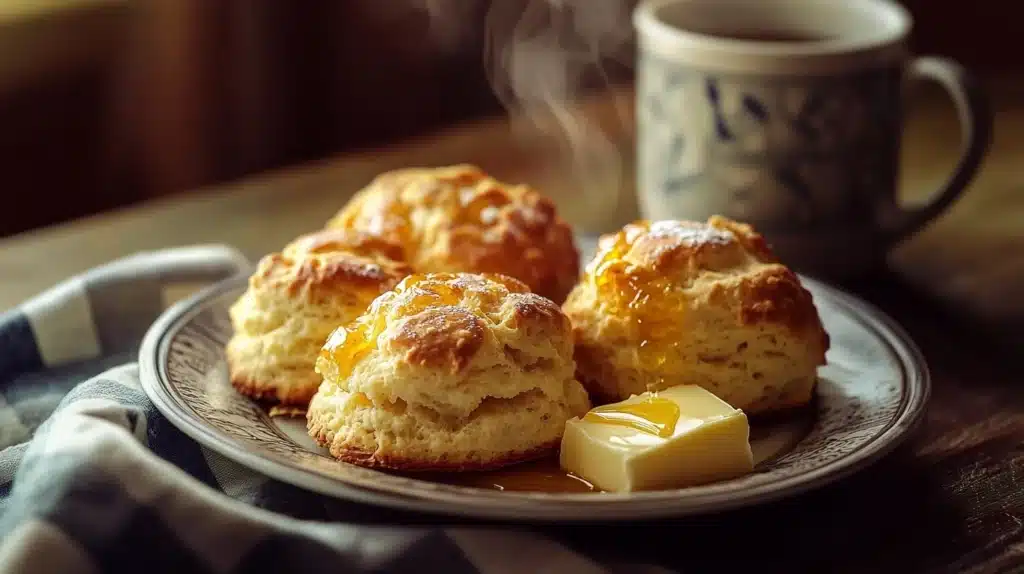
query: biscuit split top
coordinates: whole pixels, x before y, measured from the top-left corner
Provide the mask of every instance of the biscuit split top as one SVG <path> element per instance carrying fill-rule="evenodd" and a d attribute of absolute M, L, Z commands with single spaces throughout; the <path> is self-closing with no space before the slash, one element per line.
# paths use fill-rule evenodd
<path fill-rule="evenodd" d="M 555 205 L 530 186 L 504 184 L 473 165 L 458 165 L 434 169 L 402 169 L 382 174 L 361 190 L 327 224 L 327 228 L 357 230 L 385 238 L 403 247 L 404 257 L 418 272 L 458 272 L 501 273 L 522 280 L 533 291 L 560 303 L 579 278 L 579 256 L 570 226 L 557 215 Z"/>

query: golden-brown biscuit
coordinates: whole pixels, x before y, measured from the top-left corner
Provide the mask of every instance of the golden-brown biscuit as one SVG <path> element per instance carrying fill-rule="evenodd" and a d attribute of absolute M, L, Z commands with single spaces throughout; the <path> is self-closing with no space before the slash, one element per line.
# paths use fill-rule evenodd
<path fill-rule="evenodd" d="M 359 233 L 326 230 L 302 236 L 277 253 L 263 257 L 249 280 L 248 289 L 232 306 L 229 312 L 235 333 L 225 348 L 232 384 L 242 393 L 255 398 L 282 404 L 304 406 L 315 392 L 321 380 L 314 371 L 314 363 L 321 347 L 333 329 L 358 317 L 376 296 L 392 287 L 412 271 L 407 266 L 390 258 L 401 255 L 401 248 L 381 238 Z"/>
<path fill-rule="evenodd" d="M 574 323 L 578 377 L 596 399 L 614 401 L 647 391 L 683 384 L 698 384 L 733 406 L 754 414 L 804 405 L 810 401 L 816 381 L 816 368 L 824 364 L 829 342 L 810 294 L 792 271 L 777 261 L 762 237 L 750 227 L 715 215 L 707 223 L 682 221 L 636 222 L 600 239 L 597 254 L 562 308 Z"/>
<path fill-rule="evenodd" d="M 331 335 L 316 363 L 324 381 L 307 409 L 308 433 L 340 460 L 360 465 L 410 471 L 433 470 L 457 471 L 495 468 L 546 455 L 558 447 L 567 419 L 584 414 L 590 406 L 585 390 L 574 377 L 571 324 L 554 302 L 530 292 L 521 281 L 498 275 L 440 273 L 410 276 L 374 301 L 363 316 Z"/>
<path fill-rule="evenodd" d="M 522 280 L 534 292 L 560 303 L 579 278 L 579 255 L 571 229 L 557 214 L 553 203 L 529 186 L 505 184 L 492 178 L 475 166 L 458 165 L 433 169 L 404 169 L 381 174 L 362 190 L 327 223 L 328 228 L 357 229 L 385 237 L 405 246 L 405 259 L 418 272 L 455 272 L 500 273 Z"/>

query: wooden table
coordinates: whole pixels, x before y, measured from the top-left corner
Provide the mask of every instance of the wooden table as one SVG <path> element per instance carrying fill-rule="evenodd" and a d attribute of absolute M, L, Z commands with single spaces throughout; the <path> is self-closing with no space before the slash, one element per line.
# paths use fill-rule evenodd
<path fill-rule="evenodd" d="M 935 389 L 926 423 L 903 448 L 867 472 L 802 498 L 729 514 L 679 522 L 629 526 L 628 542 L 637 556 L 650 552 L 671 564 L 707 569 L 756 564 L 756 571 L 996 571 L 1024 563 L 1024 375 L 1018 356 L 1024 345 L 1024 297 L 1016 295 L 1024 286 L 1024 79 L 1011 78 L 992 84 L 997 115 L 994 150 L 970 191 L 943 218 L 893 251 L 889 267 L 845 285 L 893 314 L 921 345 L 931 365 Z M 132 208 L 0 241 L 0 306 L 8 307 L 69 275 L 133 251 L 201 242 L 227 242 L 253 257 L 276 249 L 298 234 L 321 226 L 352 192 L 380 171 L 401 166 L 474 162 L 504 179 L 530 181 L 553 196 L 569 219 L 585 231 L 605 231 L 635 216 L 629 152 L 623 157 L 623 195 L 595 197 L 593 188 L 581 189 L 554 160 L 560 148 L 520 120 L 480 122 L 386 149 L 351 155 Z M 956 154 L 957 130 L 952 112 L 937 99 L 927 98 L 911 118 L 905 145 L 903 181 L 909 197 L 921 196 L 944 178 Z M 631 149 L 629 93 L 588 103 L 590 118 L 611 130 L 619 150 Z M 580 542 L 606 538 L 608 549 L 625 544 L 624 527 L 577 526 L 562 534 Z"/>

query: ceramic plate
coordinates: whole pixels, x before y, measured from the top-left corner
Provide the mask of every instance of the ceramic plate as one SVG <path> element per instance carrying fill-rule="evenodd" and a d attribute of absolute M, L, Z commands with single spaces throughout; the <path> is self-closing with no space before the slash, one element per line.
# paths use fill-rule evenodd
<path fill-rule="evenodd" d="M 174 424 L 199 442 L 240 463 L 279 480 L 331 496 L 388 507 L 474 517 L 531 520 L 597 520 L 653 518 L 713 512 L 775 500 L 819 487 L 865 467 L 895 447 L 921 418 L 929 393 L 929 374 L 917 348 L 893 321 L 857 298 L 813 280 L 802 278 L 813 297 L 832 342 L 826 365 L 819 370 L 818 399 L 808 415 L 769 425 L 754 425 L 750 437 L 757 464 L 755 472 L 741 478 L 698 487 L 634 494 L 514 492 L 436 482 L 420 478 L 394 475 L 337 462 L 305 436 L 303 419 L 270 416 L 263 407 L 236 393 L 229 383 L 223 349 L 232 332 L 227 308 L 244 290 L 243 278 L 216 285 L 170 308 L 149 330 L 139 355 L 143 386 L 159 410 Z"/>

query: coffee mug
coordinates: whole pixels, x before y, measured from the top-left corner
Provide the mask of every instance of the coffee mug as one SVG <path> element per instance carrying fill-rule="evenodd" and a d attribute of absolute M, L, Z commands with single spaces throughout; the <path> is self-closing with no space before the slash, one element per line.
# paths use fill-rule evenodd
<path fill-rule="evenodd" d="M 991 141 L 992 119 L 986 97 L 970 74 L 954 61 L 932 57 L 911 58 L 906 44 L 913 20 L 901 6 L 885 0 L 648 0 L 637 5 L 633 20 L 638 33 L 637 102 L 637 182 L 641 214 L 650 219 L 704 219 L 715 213 L 749 223 L 762 232 L 781 258 L 798 270 L 817 275 L 840 276 L 862 271 L 879 262 L 895 243 L 911 234 L 948 208 L 972 180 Z M 948 181 L 923 206 L 901 206 L 897 191 L 905 86 L 921 80 L 934 81 L 949 93 L 958 110 L 963 134 L 962 154 Z"/>

